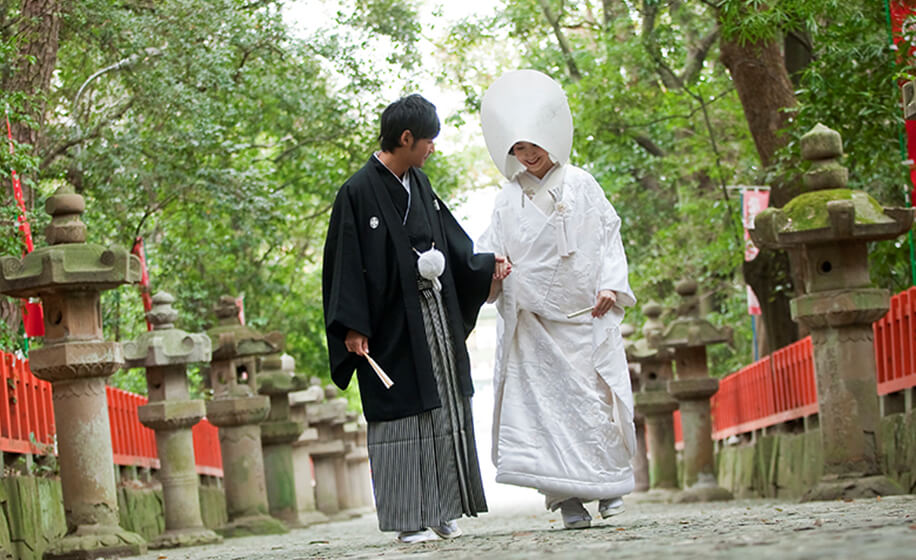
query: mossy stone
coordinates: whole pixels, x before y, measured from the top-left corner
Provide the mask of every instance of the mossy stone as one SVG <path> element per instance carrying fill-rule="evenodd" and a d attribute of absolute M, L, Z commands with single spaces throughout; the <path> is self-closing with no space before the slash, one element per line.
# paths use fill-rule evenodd
<path fill-rule="evenodd" d="M 794 232 L 818 229 L 829 228 L 831 224 L 828 211 L 828 202 L 840 200 L 852 200 L 855 210 L 855 224 L 871 224 L 894 223 L 892 219 L 885 215 L 883 207 L 873 198 L 865 192 L 846 189 L 828 189 L 805 193 L 796 197 L 786 204 L 782 209 L 783 214 L 786 221 L 779 229 L 784 232 Z M 773 211 L 778 209 L 767 209 Z"/>
<path fill-rule="evenodd" d="M 118 495 L 120 522 L 121 527 L 127 530 L 138 534 L 148 541 L 153 539 L 164 531 L 164 514 L 163 499 L 161 491 L 147 488 L 132 488 L 123 486 L 118 489 Z"/>
<path fill-rule="evenodd" d="M 755 486 L 755 482 L 758 478 L 756 473 L 757 465 L 756 458 L 757 452 L 756 445 L 743 445 L 735 448 L 734 479 L 734 484 L 731 489 L 737 498 L 760 497 L 761 495 L 760 490 Z"/>
<path fill-rule="evenodd" d="M 211 486 L 199 486 L 199 492 L 202 518 L 205 526 L 210 529 L 215 529 L 224 526 L 228 520 L 227 507 L 224 489 Z"/>

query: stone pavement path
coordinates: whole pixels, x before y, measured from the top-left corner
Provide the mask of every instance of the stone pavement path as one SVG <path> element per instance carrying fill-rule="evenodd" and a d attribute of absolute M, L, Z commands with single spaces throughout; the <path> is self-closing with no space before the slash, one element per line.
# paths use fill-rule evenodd
<path fill-rule="evenodd" d="M 546 512 L 535 496 L 500 507 L 491 506 L 492 512 L 475 519 L 464 519 L 460 524 L 466 535 L 453 540 L 409 545 L 396 544 L 391 533 L 379 533 L 374 515 L 297 530 L 285 535 L 232 539 L 215 546 L 159 551 L 136 557 L 145 560 L 202 560 L 359 559 L 376 558 L 513 560 L 551 558 L 601 558 L 650 560 L 656 558 L 770 560 L 822 558 L 877 559 L 916 559 L 916 494 L 878 499 L 809 503 L 800 503 L 770 500 L 740 500 L 728 503 L 679 505 L 652 503 L 634 496 L 625 498 L 627 511 L 609 521 L 597 520 L 589 530 L 565 531 L 558 513 Z"/>

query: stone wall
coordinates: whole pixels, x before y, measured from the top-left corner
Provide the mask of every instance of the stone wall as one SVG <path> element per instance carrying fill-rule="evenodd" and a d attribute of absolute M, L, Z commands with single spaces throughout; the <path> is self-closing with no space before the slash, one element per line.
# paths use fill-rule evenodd
<path fill-rule="evenodd" d="M 34 477 L 17 477 L 0 477 L 0 557 L 19 560 L 40 560 L 43 552 L 51 541 L 64 535 L 66 526 L 62 504 L 63 500 L 60 480 Z"/>
<path fill-rule="evenodd" d="M 0 477 L 0 560 L 40 560 L 49 543 L 62 536 L 66 530 L 60 479 L 25 476 Z M 121 526 L 150 540 L 164 530 L 163 501 L 161 490 L 125 485 L 118 490 Z M 201 508 L 205 525 L 210 529 L 224 524 L 227 519 L 225 497 L 222 488 L 200 485 Z"/>
<path fill-rule="evenodd" d="M 768 497 L 786 499 L 798 499 L 819 480 L 823 466 L 819 431 L 815 429 L 804 433 L 794 434 L 774 434 L 758 436 L 753 443 L 721 448 L 717 455 L 717 472 L 720 486 L 730 490 L 738 497 Z M 904 490 L 910 493 L 916 493 L 916 408 L 907 413 L 893 414 L 882 418 L 880 433 L 882 466 L 886 474 L 901 485 Z"/>

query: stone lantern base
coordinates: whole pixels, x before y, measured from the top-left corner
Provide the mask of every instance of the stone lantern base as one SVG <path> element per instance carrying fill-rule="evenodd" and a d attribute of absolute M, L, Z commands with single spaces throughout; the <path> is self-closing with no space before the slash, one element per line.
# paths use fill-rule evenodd
<path fill-rule="evenodd" d="M 301 528 L 306 526 L 299 517 L 298 510 L 292 443 L 297 440 L 304 429 L 302 423 L 288 420 L 284 421 L 267 422 L 261 425 L 262 448 L 267 492 L 270 515 L 284 522 L 289 528 Z"/>
<path fill-rule="evenodd" d="M 881 496 L 900 495 L 905 493 L 897 483 L 887 477 L 882 475 L 859 478 L 853 475 L 840 477 L 827 475 L 820 482 L 802 497 L 801 502 L 820 501 L 830 501 L 838 499 L 854 499 L 873 498 Z"/>
<path fill-rule="evenodd" d="M 714 475 L 702 473 L 699 476 L 697 483 L 675 495 L 672 499 L 672 503 L 691 503 L 721 501 L 728 501 L 735 498 L 730 491 L 719 486 Z"/>
<path fill-rule="evenodd" d="M 166 531 L 155 538 L 149 545 L 149 549 L 162 549 L 203 545 L 216 544 L 222 542 L 222 537 L 211 530 L 203 527 L 198 528 L 186 528 Z"/>
<path fill-rule="evenodd" d="M 692 482 L 691 473 L 695 473 L 696 481 L 673 498 L 672 503 L 688 503 L 732 500 L 733 496 L 731 492 L 719 486 L 715 473 L 715 460 L 709 399 L 718 389 L 719 379 L 705 377 L 695 377 L 668 381 L 668 393 L 678 400 L 681 413 L 682 430 L 684 441 L 684 460 L 685 478 L 687 483 Z"/>
<path fill-rule="evenodd" d="M 284 534 L 290 531 L 281 521 L 267 515 L 253 515 L 238 518 L 216 529 L 216 532 L 226 538 L 231 538 L 260 535 L 277 534 Z"/>
<path fill-rule="evenodd" d="M 92 560 L 104 558 L 119 558 L 123 556 L 134 556 L 147 553 L 147 544 L 139 535 L 122 529 L 118 527 L 103 527 L 91 528 L 87 526 L 80 526 L 75 533 L 66 536 L 57 541 L 48 548 L 43 555 L 43 560 Z"/>

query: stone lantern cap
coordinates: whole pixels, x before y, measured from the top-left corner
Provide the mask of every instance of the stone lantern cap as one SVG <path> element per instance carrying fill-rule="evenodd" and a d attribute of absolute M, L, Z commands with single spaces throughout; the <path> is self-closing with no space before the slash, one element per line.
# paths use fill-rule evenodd
<path fill-rule="evenodd" d="M 627 356 L 628 360 L 639 363 L 652 360 L 660 360 L 673 357 L 670 348 L 659 348 L 653 347 L 647 339 L 643 338 L 634 342 L 627 350 Z"/>
<path fill-rule="evenodd" d="M 155 330 L 143 333 L 136 340 L 124 342 L 125 367 L 153 367 L 203 362 L 209 362 L 211 358 L 211 339 L 205 334 L 192 334 L 174 327 L 174 322 L 179 315 L 172 305 L 176 299 L 169 294 L 161 291 L 152 296 L 153 307 L 146 315 Z"/>
<path fill-rule="evenodd" d="M 905 208 L 885 208 L 865 192 L 846 189 L 832 189 L 805 193 L 793 199 L 781 209 L 769 208 L 756 216 L 754 229 L 750 230 L 751 237 L 758 246 L 769 248 L 787 248 L 804 245 L 835 243 L 845 241 L 865 242 L 895 238 L 912 228 L 914 210 Z"/>
<path fill-rule="evenodd" d="M 673 355 L 670 349 L 660 347 L 661 339 L 665 326 L 660 319 L 663 309 L 661 305 L 654 301 L 650 301 L 643 306 L 642 310 L 647 319 L 642 329 L 643 338 L 636 340 L 627 350 L 627 356 L 630 361 L 641 362 L 653 360 L 671 359 Z"/>
<path fill-rule="evenodd" d="M 290 406 L 296 406 L 304 404 L 310 404 L 317 403 L 323 400 L 324 396 L 323 390 L 320 386 L 310 385 L 306 389 L 295 391 L 289 394 Z"/>
<path fill-rule="evenodd" d="M 115 246 L 108 248 L 86 242 L 86 227 L 80 218 L 85 209 L 84 197 L 74 192 L 70 186 L 62 186 L 46 201 L 45 209 L 52 217 L 50 225 L 46 228 L 45 235 L 48 245 L 35 250 L 21 259 L 14 257 L 0 257 L 0 293 L 15 297 L 32 297 L 82 287 L 99 291 L 111 289 L 122 284 L 140 282 L 141 268 L 139 259 L 122 247 Z"/>
<path fill-rule="evenodd" d="M 684 348 L 706 346 L 718 343 L 732 343 L 732 331 L 729 327 L 718 328 L 704 318 L 699 317 L 698 299 L 696 295 L 698 288 L 697 283 L 692 280 L 682 280 L 676 284 L 675 289 L 682 298 L 682 302 L 678 310 L 679 317 L 671 323 L 661 336 L 659 342 L 660 348 Z"/>
<path fill-rule="evenodd" d="M 258 388 L 259 393 L 265 395 L 286 394 L 305 389 L 310 385 L 307 377 L 295 373 L 295 361 L 287 354 L 281 354 L 277 353 L 266 357 L 263 362 L 257 378 Z"/>
<path fill-rule="evenodd" d="M 235 298 L 228 296 L 222 296 L 214 310 L 220 323 L 206 332 L 213 343 L 212 360 L 227 360 L 236 358 L 276 353 L 280 346 L 267 336 L 247 326 L 241 324 L 238 314 L 239 310 Z"/>
<path fill-rule="evenodd" d="M 805 174 L 805 181 L 810 191 L 793 199 L 782 208 L 768 208 L 756 216 L 753 229 L 749 230 L 752 239 L 758 246 L 775 249 L 820 244 L 832 244 L 840 242 L 864 242 L 895 238 L 912 227 L 914 210 L 905 208 L 885 208 L 865 192 L 847 189 L 848 171 L 838 162 L 843 153 L 840 134 L 819 123 L 801 139 L 801 155 L 812 164 Z"/>

